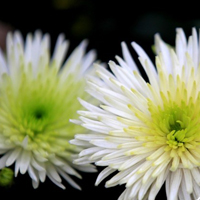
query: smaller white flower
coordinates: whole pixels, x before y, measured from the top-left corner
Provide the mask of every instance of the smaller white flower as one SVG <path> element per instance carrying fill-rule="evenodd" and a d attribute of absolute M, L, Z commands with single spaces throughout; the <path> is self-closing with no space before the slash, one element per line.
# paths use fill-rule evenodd
<path fill-rule="evenodd" d="M 89 68 L 95 59 L 96 55 L 93 49 L 85 55 L 86 49 L 87 41 L 83 41 L 72 53 L 67 60 L 63 64 L 69 44 L 64 38 L 63 33 L 58 37 L 52 57 L 50 55 L 50 38 L 48 34 L 42 35 L 40 31 L 36 31 L 34 35 L 28 33 L 25 43 L 20 33 L 17 31 L 13 33 L 9 33 L 7 37 L 7 48 L 6 55 L 0 50 L 0 153 L 2 156 L 0 159 L 0 169 L 14 164 L 14 172 L 16 177 L 19 171 L 22 174 L 28 172 L 32 180 L 33 187 L 37 188 L 40 181 L 44 182 L 47 176 L 53 182 L 60 187 L 64 189 L 65 187 L 61 182 L 63 178 L 75 188 L 80 189 L 70 176 L 72 175 L 81 178 L 80 174 L 75 169 L 88 172 L 94 172 L 95 168 L 89 164 L 77 167 L 72 161 L 82 149 L 68 143 L 69 140 L 73 138 L 75 133 L 85 132 L 85 129 L 77 126 L 69 122 L 69 118 L 77 118 L 76 110 L 82 109 L 77 99 L 78 96 L 87 100 L 91 97 L 84 92 L 85 80 L 85 74 L 91 71 Z"/>

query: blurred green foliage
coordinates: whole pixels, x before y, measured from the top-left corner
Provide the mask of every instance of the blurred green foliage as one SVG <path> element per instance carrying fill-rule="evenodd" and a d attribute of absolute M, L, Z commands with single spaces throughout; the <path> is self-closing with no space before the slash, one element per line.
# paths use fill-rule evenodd
<path fill-rule="evenodd" d="M 0 186 L 4 187 L 8 187 L 12 185 L 13 183 L 14 177 L 14 173 L 12 169 L 8 168 L 3 168 L 2 170 L 1 168 L 0 175 Z"/>

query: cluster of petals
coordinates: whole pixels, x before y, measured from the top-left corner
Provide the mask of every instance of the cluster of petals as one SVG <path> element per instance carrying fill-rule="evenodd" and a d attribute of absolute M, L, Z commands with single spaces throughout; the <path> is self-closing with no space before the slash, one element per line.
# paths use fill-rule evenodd
<path fill-rule="evenodd" d="M 65 57 L 69 46 L 69 41 L 65 40 L 63 33 L 59 35 L 52 55 L 51 57 L 50 38 L 49 34 L 44 35 L 38 30 L 33 34 L 29 33 L 24 41 L 20 32 L 16 31 L 7 35 L 6 53 L 0 51 L 0 154 L 2 155 L 0 159 L 0 169 L 6 167 L 13 166 L 16 177 L 20 171 L 21 174 L 27 173 L 31 176 L 33 188 L 37 188 L 40 182 L 44 182 L 47 177 L 58 186 L 64 189 L 65 187 L 62 183 L 62 178 L 74 187 L 80 189 L 79 185 L 70 177 L 73 176 L 81 178 L 81 176 L 76 169 L 87 172 L 95 172 L 95 166 L 88 164 L 80 166 L 72 162 L 81 150 L 81 148 L 71 145 L 68 141 L 73 138 L 75 133 L 85 131 L 83 127 L 78 127 L 68 120 L 77 117 L 76 110 L 82 108 L 78 101 L 74 101 L 80 96 L 88 101 L 90 97 L 84 92 L 85 80 L 84 78 L 86 73 L 92 73 L 90 66 L 94 62 L 96 55 L 94 49 L 86 53 L 87 41 L 84 39 L 65 61 Z"/>
<path fill-rule="evenodd" d="M 155 65 L 139 44 L 134 42 L 130 43 L 138 55 L 141 65 L 146 73 L 148 80 L 145 80 L 142 76 L 139 69 L 132 57 L 128 49 L 126 44 L 122 41 L 122 48 L 123 58 L 116 56 L 117 63 L 112 61 L 109 62 L 110 71 L 98 64 L 94 64 L 96 74 L 87 78 L 87 92 L 100 102 L 99 107 L 93 104 L 80 98 L 79 101 L 85 109 L 79 110 L 79 120 L 71 121 L 80 125 L 89 130 L 89 132 L 84 134 L 77 134 L 71 143 L 84 149 L 74 163 L 81 165 L 93 163 L 98 166 L 104 166 L 105 168 L 98 176 L 95 184 L 97 185 L 103 180 L 114 173 L 113 177 L 106 181 L 106 187 L 112 187 L 118 185 L 125 184 L 126 188 L 119 198 L 119 200 L 154 200 L 163 185 L 165 185 L 167 200 L 197 200 L 200 196 L 200 122 L 200 47 L 198 33 L 193 27 L 191 36 L 187 39 L 184 32 L 181 28 L 177 28 L 176 38 L 174 47 L 170 46 L 162 40 L 159 34 L 155 34 Z"/>

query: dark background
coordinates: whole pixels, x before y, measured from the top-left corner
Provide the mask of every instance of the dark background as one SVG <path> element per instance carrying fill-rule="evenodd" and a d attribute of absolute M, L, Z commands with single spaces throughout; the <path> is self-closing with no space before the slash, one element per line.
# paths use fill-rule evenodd
<path fill-rule="evenodd" d="M 115 60 L 115 55 L 121 55 L 121 49 L 120 42 L 125 41 L 129 46 L 134 58 L 137 63 L 137 57 L 130 44 L 133 40 L 142 46 L 154 62 L 154 55 L 151 48 L 154 42 L 154 34 L 159 33 L 166 42 L 174 46 L 175 36 L 175 31 L 176 27 L 182 27 L 188 37 L 191 32 L 191 27 L 200 27 L 200 15 L 196 12 L 185 12 L 181 9 L 168 9 L 165 5 L 165 10 L 160 7 L 152 5 L 152 6 L 147 5 L 143 2 L 132 5 L 127 1 L 114 2 L 110 1 L 98 0 L 46 0 L 41 1 L 37 0 L 33 1 L 30 0 L 25 2 L 15 1 L 11 2 L 7 1 L 1 6 L 0 13 L 0 44 L 1 48 L 5 49 L 5 33 L 10 30 L 20 30 L 25 38 L 27 32 L 33 32 L 39 28 L 44 33 L 50 33 L 52 41 L 52 50 L 59 33 L 64 33 L 71 43 L 69 53 L 85 38 L 89 39 L 89 44 L 88 49 L 95 48 L 98 54 L 98 59 L 106 63 L 110 60 Z M 33 189 L 30 178 L 27 174 L 23 175 L 19 174 L 10 188 L 4 188 L 0 187 L 0 195 L 9 199 L 14 198 L 34 198 L 38 199 L 42 197 L 46 199 L 56 195 L 56 198 L 80 200 L 78 199 L 93 200 L 116 200 L 124 189 L 124 185 L 108 189 L 104 188 L 105 180 L 97 187 L 94 186 L 97 174 L 88 174 L 80 172 L 84 180 L 79 180 L 75 178 L 82 188 L 81 192 L 74 189 L 64 181 L 67 190 L 63 190 L 54 185 L 47 177 L 46 183 L 41 183 L 38 189 Z M 163 188 L 155 200 L 166 199 Z M 103 169 L 99 167 L 99 172 Z"/>

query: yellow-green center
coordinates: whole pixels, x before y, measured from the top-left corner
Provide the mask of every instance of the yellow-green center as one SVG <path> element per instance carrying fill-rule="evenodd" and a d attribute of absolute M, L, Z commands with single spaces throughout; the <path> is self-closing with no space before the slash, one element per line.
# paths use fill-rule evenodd
<path fill-rule="evenodd" d="M 84 80 L 76 81 L 76 75 L 74 74 L 69 75 L 66 79 L 62 79 L 53 67 L 45 69 L 44 74 L 40 73 L 34 76 L 32 71 L 24 72 L 22 68 L 18 75 L 16 75 L 15 80 L 10 76 L 5 74 L 2 78 L 2 83 L 0 87 L 0 131 L 10 144 L 18 144 L 22 143 L 25 137 L 28 136 L 28 144 L 27 148 L 31 150 L 44 151 L 44 155 L 48 153 L 57 153 L 66 149 L 73 150 L 73 146 L 68 143 L 69 139 L 73 138 L 75 133 L 80 132 L 85 130 L 80 126 L 77 126 L 69 122 L 69 119 L 77 117 L 76 110 L 81 109 L 81 105 L 77 100 L 78 95 L 84 99 L 87 95 L 84 91 Z"/>

